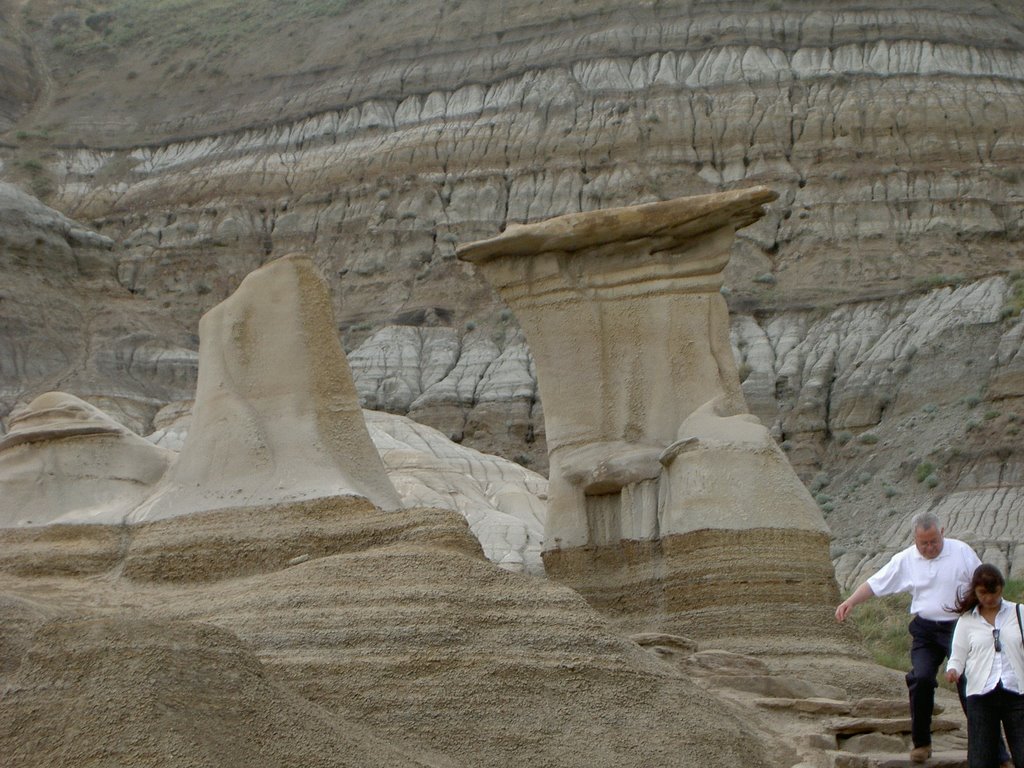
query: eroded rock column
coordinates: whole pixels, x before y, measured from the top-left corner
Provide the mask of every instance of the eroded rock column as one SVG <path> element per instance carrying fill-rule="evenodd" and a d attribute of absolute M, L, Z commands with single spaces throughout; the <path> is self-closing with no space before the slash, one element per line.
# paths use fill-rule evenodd
<path fill-rule="evenodd" d="M 178 460 L 155 495 L 131 514 L 130 522 L 139 522 L 210 510 L 284 503 L 333 496 L 363 496 L 384 510 L 402 507 L 368 432 L 348 364 L 339 342 L 327 290 L 308 257 L 294 255 L 281 258 L 249 274 L 232 296 L 206 313 L 200 323 L 199 375 L 192 424 Z"/>
<path fill-rule="evenodd" d="M 570 582 L 600 608 L 634 626 L 679 632 L 748 648 L 753 641 L 763 647 L 763 630 L 788 621 L 787 644 L 797 635 L 809 648 L 839 634 L 828 621 L 838 596 L 828 552 L 829 532 L 819 509 L 761 423 L 747 412 L 728 338 L 728 309 L 719 291 L 736 229 L 756 221 L 776 194 L 762 187 L 644 205 L 565 216 L 537 224 L 510 227 L 502 235 L 458 249 L 460 258 L 476 264 L 517 315 L 535 359 L 544 412 L 550 464 L 549 514 L 545 532 L 544 561 L 549 575 Z"/>

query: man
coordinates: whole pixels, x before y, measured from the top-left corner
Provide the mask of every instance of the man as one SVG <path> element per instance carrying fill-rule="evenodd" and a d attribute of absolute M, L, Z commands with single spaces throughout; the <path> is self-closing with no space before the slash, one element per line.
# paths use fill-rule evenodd
<path fill-rule="evenodd" d="M 950 654 L 953 631 L 958 615 L 952 611 L 959 592 L 968 587 L 980 559 L 970 546 L 959 540 L 944 537 L 944 530 L 935 514 L 926 512 L 914 516 L 911 523 L 914 544 L 893 556 L 886 565 L 857 588 L 835 611 L 836 621 L 843 622 L 855 606 L 873 597 L 906 592 L 912 595 L 910 613 L 915 615 L 909 626 L 912 641 L 910 653 L 912 670 L 905 676 L 909 693 L 913 747 L 909 758 L 914 762 L 925 762 L 931 755 L 931 725 L 937 673 L 942 661 Z M 1010 756 L 1002 744 L 1001 761 L 1006 764 Z M 964 701 L 963 684 L 958 687 L 962 705 Z"/>

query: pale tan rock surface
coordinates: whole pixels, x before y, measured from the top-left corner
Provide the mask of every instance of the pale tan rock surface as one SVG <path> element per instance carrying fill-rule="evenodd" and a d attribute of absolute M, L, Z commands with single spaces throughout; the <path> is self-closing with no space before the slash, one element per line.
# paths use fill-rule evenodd
<path fill-rule="evenodd" d="M 459 257 L 478 266 L 518 316 L 535 359 L 545 415 L 551 486 L 545 550 L 607 544 L 626 538 L 650 539 L 676 532 L 661 508 L 656 481 L 667 461 L 662 452 L 679 439 L 682 422 L 702 405 L 718 399 L 720 414 L 730 416 L 745 410 L 727 336 L 728 318 L 725 303 L 718 291 L 734 230 L 756 220 L 775 195 L 765 188 L 753 189 L 564 217 L 533 225 L 514 226 L 496 238 L 460 247 Z M 614 517 L 613 528 L 602 533 L 593 529 L 606 514 Z M 601 514 L 588 506 L 606 501 L 621 508 Z M 650 521 L 643 519 L 649 510 L 658 512 Z M 639 497 L 627 505 L 625 495 Z M 635 455 L 646 450 L 647 460 Z"/>
<path fill-rule="evenodd" d="M 97 766 L 115 764 L 138 766 L 326 766 L 452 766 L 452 762 L 420 759 L 386 742 L 369 730 L 314 705 L 271 679 L 257 657 L 230 632 L 210 624 L 150 619 L 134 613 L 115 613 L 101 617 L 63 618 L 46 623 L 33 635 L 13 688 L 7 690 L 0 712 L 0 745 L 7 766 Z"/>
<path fill-rule="evenodd" d="M 360 495 L 389 510 L 402 505 L 369 438 L 344 354 L 336 337 L 328 295 L 309 258 L 289 255 L 250 274 L 232 297 L 208 312 L 200 322 L 200 374 L 192 423 L 177 463 L 151 498 L 132 512 L 129 522 L 140 522 L 217 509 L 344 495 Z"/>
<path fill-rule="evenodd" d="M 69 394 L 53 392 L 38 397 L 10 416 L 7 434 L 0 438 L 0 527 L 62 523 L 98 523 L 117 524 L 153 492 L 153 488 L 172 464 L 177 455 L 139 437 L 95 407 Z"/>

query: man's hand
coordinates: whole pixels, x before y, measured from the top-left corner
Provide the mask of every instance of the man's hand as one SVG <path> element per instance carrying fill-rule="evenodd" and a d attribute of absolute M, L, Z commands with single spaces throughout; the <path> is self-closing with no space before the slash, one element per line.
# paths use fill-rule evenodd
<path fill-rule="evenodd" d="M 875 595 L 866 581 L 858 587 L 851 595 L 836 608 L 835 615 L 837 621 L 842 622 L 847 618 L 855 606 L 871 598 Z"/>
<path fill-rule="evenodd" d="M 960 675 L 958 671 L 954 669 L 951 669 L 946 671 L 946 678 L 947 682 L 955 684 L 958 682 Z"/>

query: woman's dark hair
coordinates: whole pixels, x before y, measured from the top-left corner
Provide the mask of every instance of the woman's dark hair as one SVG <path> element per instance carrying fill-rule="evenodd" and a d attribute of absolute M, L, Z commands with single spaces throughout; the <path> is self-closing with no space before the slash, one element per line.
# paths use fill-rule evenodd
<path fill-rule="evenodd" d="M 1005 580 L 998 568 L 988 563 L 983 563 L 977 567 L 973 574 L 970 584 L 963 594 L 959 594 L 955 605 L 953 609 L 955 613 L 963 614 L 973 610 L 979 603 L 975 590 L 980 587 L 987 592 L 992 593 L 1002 589 L 1005 585 Z"/>

